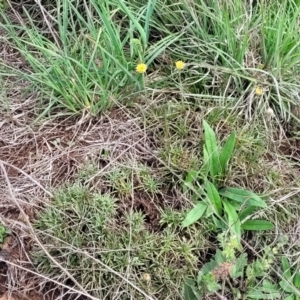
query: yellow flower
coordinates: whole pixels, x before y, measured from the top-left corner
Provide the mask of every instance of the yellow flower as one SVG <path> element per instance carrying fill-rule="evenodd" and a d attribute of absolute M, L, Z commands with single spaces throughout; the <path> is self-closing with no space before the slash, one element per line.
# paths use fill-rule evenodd
<path fill-rule="evenodd" d="M 139 73 L 141 73 L 141 74 L 146 72 L 147 68 L 147 65 L 143 63 L 139 63 L 136 67 L 136 71 Z"/>
<path fill-rule="evenodd" d="M 255 90 L 255 93 L 257 96 L 261 96 L 263 93 L 263 91 L 261 87 L 259 86 L 257 86 Z"/>
<path fill-rule="evenodd" d="M 185 67 L 185 63 L 182 61 L 180 60 L 175 62 L 176 68 L 177 70 L 181 70 Z"/>

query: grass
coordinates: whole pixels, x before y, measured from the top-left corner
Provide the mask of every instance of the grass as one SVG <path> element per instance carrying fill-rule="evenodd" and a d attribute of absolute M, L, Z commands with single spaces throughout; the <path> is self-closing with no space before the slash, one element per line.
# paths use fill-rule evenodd
<path fill-rule="evenodd" d="M 299 1 L 183 0 L 175 2 L 163 0 L 150 1 L 122 0 L 78 2 L 63 0 L 54 4 L 50 1 L 21 6 L 9 1 L 0 3 L 1 37 L 0 81 L 3 86 L 0 95 L 1 117 L 1 192 L 8 206 L 0 209 L 2 231 L 6 228 L 18 236 L 32 266 L 18 264 L 25 271 L 12 275 L 13 288 L 26 292 L 31 288 L 19 278 L 34 272 L 33 289 L 41 289 L 51 297 L 50 289 L 62 297 L 74 299 L 79 295 L 85 299 L 202 299 L 213 297 L 221 299 L 299 299 L 298 245 L 299 219 L 299 64 L 300 58 Z M 246 201 L 238 204 L 224 194 L 224 187 L 246 191 L 264 206 L 255 210 Z M 251 231 L 243 224 L 245 215 L 249 221 L 267 221 L 275 227 L 271 230 Z M 11 216 L 17 218 L 16 211 L 29 216 L 29 220 L 12 225 Z M 218 155 L 230 135 L 232 143 L 228 153 Z M 137 69 L 138 64 L 145 64 L 148 70 Z M 193 216 L 195 222 L 187 222 L 187 216 Z M 217 171 L 221 160 L 222 172 Z"/>
<path fill-rule="evenodd" d="M 38 271 L 64 283 L 70 278 L 61 274 L 61 267 L 68 270 L 86 291 L 92 295 L 101 298 L 117 292 L 121 285 L 120 278 L 112 274 L 103 268 L 103 264 L 110 265 L 134 284 L 147 291 L 151 296 L 159 293 L 170 294 L 176 283 L 180 292 L 180 282 L 175 282 L 176 277 L 183 278 L 182 274 L 191 273 L 197 269 L 197 254 L 201 248 L 204 248 L 206 241 L 201 236 L 197 239 L 192 238 L 184 239 L 175 231 L 180 225 L 180 221 L 176 223 L 170 210 L 169 217 L 164 217 L 161 222 L 171 225 L 158 233 L 148 232 L 146 228 L 145 217 L 141 211 L 134 212 L 129 210 L 120 216 L 117 210 L 117 199 L 107 194 L 94 194 L 76 182 L 57 191 L 54 196 L 52 206 L 41 213 L 35 226 L 39 237 L 43 244 L 47 248 L 50 255 L 60 263 L 59 269 L 45 255 L 43 251 L 36 251 L 34 261 Z M 136 290 L 131 288 L 125 292 L 124 297 L 134 296 L 136 298 L 140 297 Z M 152 278 L 148 280 L 142 277 L 148 274 Z M 90 270 L 83 276 L 82 270 Z M 184 234 L 189 235 L 189 230 Z"/>

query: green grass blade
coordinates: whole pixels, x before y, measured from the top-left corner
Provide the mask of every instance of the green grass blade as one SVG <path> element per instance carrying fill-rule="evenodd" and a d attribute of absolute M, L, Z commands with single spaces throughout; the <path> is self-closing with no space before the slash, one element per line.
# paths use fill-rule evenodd
<path fill-rule="evenodd" d="M 110 17 L 110 12 L 106 10 L 103 6 L 101 8 L 97 6 L 96 7 L 97 12 L 101 19 L 109 37 L 110 41 L 111 44 L 112 42 L 113 47 L 116 52 L 115 54 L 119 55 L 117 56 L 122 56 L 122 47 L 121 49 L 122 44 L 120 40 L 120 38 L 117 32 L 117 30 L 113 24 Z"/>
<path fill-rule="evenodd" d="M 157 58 L 163 51 L 180 38 L 180 34 L 179 36 L 174 35 L 170 35 L 161 40 L 149 48 L 145 57 L 145 61 L 149 66 L 153 61 L 153 60 Z"/>
<path fill-rule="evenodd" d="M 117 0 L 117 2 L 120 6 L 121 8 L 126 14 L 130 20 L 131 20 L 135 27 L 138 31 L 140 35 L 141 39 L 143 43 L 144 49 L 147 47 L 147 35 L 144 29 L 138 21 L 134 16 L 129 8 L 125 5 L 124 0 Z"/>
<path fill-rule="evenodd" d="M 149 0 L 148 3 L 146 15 L 146 18 L 144 27 L 144 31 L 146 35 L 146 42 L 148 45 L 149 36 L 150 32 L 149 27 L 150 29 L 150 20 L 152 16 L 157 0 Z"/>

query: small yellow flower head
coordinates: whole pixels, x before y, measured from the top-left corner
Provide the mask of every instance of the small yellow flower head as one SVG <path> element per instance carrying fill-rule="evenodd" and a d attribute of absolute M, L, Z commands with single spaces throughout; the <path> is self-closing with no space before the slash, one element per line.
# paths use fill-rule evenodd
<path fill-rule="evenodd" d="M 257 96 L 261 96 L 263 93 L 263 91 L 261 87 L 259 86 L 257 86 L 255 90 L 255 93 Z"/>
<path fill-rule="evenodd" d="M 176 61 L 175 64 L 177 70 L 181 70 L 185 67 L 185 63 L 183 61 L 179 60 L 180 61 Z"/>
<path fill-rule="evenodd" d="M 147 68 L 147 65 L 143 63 L 139 63 L 136 67 L 136 70 L 137 72 L 142 74 L 146 72 Z"/>

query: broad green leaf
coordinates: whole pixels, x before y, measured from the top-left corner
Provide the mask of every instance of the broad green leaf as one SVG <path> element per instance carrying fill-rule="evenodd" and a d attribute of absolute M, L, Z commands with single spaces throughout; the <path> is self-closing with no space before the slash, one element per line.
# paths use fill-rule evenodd
<path fill-rule="evenodd" d="M 212 218 L 213 222 L 217 229 L 222 229 L 222 231 L 224 231 L 228 229 L 228 226 L 221 220 L 213 215 L 212 214 Z"/>
<path fill-rule="evenodd" d="M 186 279 L 184 283 L 184 300 L 195 300 L 199 299 L 197 293 L 197 289 L 195 283 L 192 279 Z"/>
<path fill-rule="evenodd" d="M 268 280 L 264 279 L 266 280 L 263 280 L 262 287 L 261 289 L 266 292 L 278 292 L 279 288 L 279 286 L 275 284 L 273 284 Z"/>
<path fill-rule="evenodd" d="M 213 211 L 212 207 L 208 205 L 208 206 L 205 213 L 205 217 L 209 217 L 213 215 L 214 212 Z M 206 200 L 207 203 L 209 200 Z"/>
<path fill-rule="evenodd" d="M 239 202 L 244 202 L 249 205 L 259 207 L 266 208 L 267 206 L 264 200 L 261 199 L 257 194 L 253 193 L 253 192 L 238 188 L 224 188 L 220 190 L 219 189 L 219 194 L 232 200 Z"/>
<path fill-rule="evenodd" d="M 188 189 L 193 190 L 194 190 L 195 186 L 194 188 L 194 181 L 197 179 L 199 172 L 194 170 L 190 170 L 187 175 L 184 181 L 184 185 L 183 188 L 185 193 Z"/>
<path fill-rule="evenodd" d="M 187 174 L 187 175 L 184 181 L 185 183 L 189 183 L 194 182 L 197 178 L 199 174 L 199 171 L 194 170 L 190 170 Z"/>
<path fill-rule="evenodd" d="M 201 269 L 199 273 L 203 273 L 203 275 L 205 275 L 209 273 L 213 270 L 218 266 L 218 263 L 213 259 L 212 258 L 209 262 L 204 264 Z M 198 275 L 198 283 L 200 283 L 199 279 L 200 277 L 198 273 Z"/>
<path fill-rule="evenodd" d="M 225 261 L 226 261 L 226 258 L 223 253 L 220 249 L 217 249 L 215 254 L 214 259 L 218 265 L 219 265 Z"/>
<path fill-rule="evenodd" d="M 294 277 L 294 278 L 293 282 L 295 287 L 300 290 L 300 273 L 296 273 Z"/>
<path fill-rule="evenodd" d="M 222 172 L 222 174 L 225 174 L 226 172 L 227 166 L 233 152 L 235 143 L 235 132 L 232 132 L 222 149 L 221 153 L 220 154 L 220 164 Z"/>
<path fill-rule="evenodd" d="M 224 209 L 227 215 L 228 220 L 228 224 L 230 231 L 233 234 L 231 235 L 236 235 L 238 241 L 240 244 L 241 236 L 241 226 L 240 221 L 238 215 L 233 207 L 228 201 L 224 200 L 223 199 L 223 203 Z"/>
<path fill-rule="evenodd" d="M 228 200 L 230 204 L 233 206 L 236 211 L 240 211 L 241 210 L 241 206 L 242 204 L 238 202 L 229 200 L 230 199 L 225 199 Z"/>
<path fill-rule="evenodd" d="M 207 122 L 203 120 L 204 131 L 205 147 L 207 151 L 208 158 L 209 164 L 209 169 L 212 181 L 213 179 L 213 182 L 220 173 L 221 173 L 219 161 L 219 156 L 217 142 L 216 137 L 214 132 Z"/>
<path fill-rule="evenodd" d="M 244 270 L 247 265 L 248 261 L 247 257 L 247 253 L 242 253 L 238 258 L 233 266 L 231 270 L 231 274 L 232 278 L 235 278 L 242 277 L 244 273 Z"/>
<path fill-rule="evenodd" d="M 241 212 L 239 214 L 240 221 L 242 221 L 250 215 L 252 214 L 252 212 L 257 208 L 254 206 L 250 206 L 246 208 Z"/>
<path fill-rule="evenodd" d="M 258 287 L 254 289 L 249 291 L 247 294 L 247 300 L 248 298 L 253 299 L 270 299 L 277 300 L 281 299 L 282 294 L 281 293 L 279 289 L 279 286 L 273 284 L 266 280 L 264 280 L 262 286 L 263 287 Z"/>
<path fill-rule="evenodd" d="M 248 220 L 243 223 L 242 222 L 241 228 L 245 230 L 260 231 L 266 230 L 270 230 L 274 227 L 272 223 L 268 221 L 262 220 Z"/>
<path fill-rule="evenodd" d="M 293 293 L 293 290 L 290 283 L 287 281 L 283 281 L 283 280 L 279 282 L 280 287 L 286 292 L 289 293 Z"/>
<path fill-rule="evenodd" d="M 203 202 L 198 202 L 195 206 L 187 215 L 182 224 L 183 227 L 186 227 L 194 223 L 202 217 L 205 212 L 207 206 L 208 205 Z"/>
<path fill-rule="evenodd" d="M 291 268 L 290 264 L 288 260 L 285 256 L 283 256 L 281 261 L 282 263 L 283 274 L 286 279 L 289 280 L 290 280 L 292 276 L 291 272 Z"/>
<path fill-rule="evenodd" d="M 287 297 L 283 299 L 285 300 L 298 300 L 298 298 L 295 298 L 297 297 L 293 294 L 292 294 Z"/>
<path fill-rule="evenodd" d="M 205 275 L 202 269 L 202 267 L 198 273 L 197 277 L 197 281 L 198 285 L 200 285 L 202 281 L 204 275 Z"/>
<path fill-rule="evenodd" d="M 208 199 L 213 206 L 215 211 L 218 215 L 221 215 L 222 213 L 222 204 L 220 196 L 216 188 L 212 183 L 207 180 L 206 179 L 205 186 L 206 190 Z"/>

